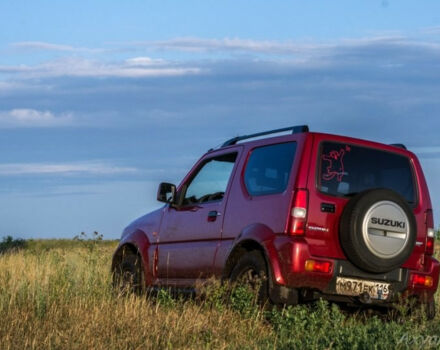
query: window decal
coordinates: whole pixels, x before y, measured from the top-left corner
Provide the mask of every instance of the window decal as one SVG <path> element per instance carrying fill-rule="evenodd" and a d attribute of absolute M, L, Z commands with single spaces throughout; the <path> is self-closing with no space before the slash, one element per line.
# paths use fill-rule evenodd
<path fill-rule="evenodd" d="M 325 181 L 330 181 L 336 177 L 337 181 L 341 182 L 344 175 L 345 175 L 343 159 L 346 153 L 346 152 L 350 152 L 350 147 L 346 145 L 345 149 L 341 148 L 339 151 L 333 150 L 326 154 L 322 154 L 322 160 L 328 162 L 327 166 L 326 166 L 322 176 Z"/>

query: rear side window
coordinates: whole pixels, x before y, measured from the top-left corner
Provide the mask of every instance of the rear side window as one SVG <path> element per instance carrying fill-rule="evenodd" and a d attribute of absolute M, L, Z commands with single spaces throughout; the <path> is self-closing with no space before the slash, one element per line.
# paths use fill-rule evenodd
<path fill-rule="evenodd" d="M 249 158 L 244 175 L 244 179 L 247 191 L 250 195 L 255 196 L 270 194 L 280 193 L 286 190 L 296 150 L 296 142 L 289 142 L 256 148 L 252 152 Z"/>
<path fill-rule="evenodd" d="M 416 195 L 412 168 L 408 158 L 398 154 L 369 148 L 330 142 L 324 142 L 321 147 L 320 162 L 320 169 L 318 181 L 318 188 L 323 192 L 337 196 L 352 196 L 367 189 L 380 188 L 387 188 L 395 191 L 404 197 L 410 205 L 416 203 Z"/>

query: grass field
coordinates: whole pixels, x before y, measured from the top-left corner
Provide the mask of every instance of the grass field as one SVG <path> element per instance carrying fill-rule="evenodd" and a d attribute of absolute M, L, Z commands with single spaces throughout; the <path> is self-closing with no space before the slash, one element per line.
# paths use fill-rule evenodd
<path fill-rule="evenodd" d="M 24 249 L 0 255 L 0 349 L 169 349 L 174 348 L 197 349 L 307 349 L 331 348 L 338 349 L 440 348 L 440 325 L 438 316 L 431 322 L 413 317 L 397 321 L 388 321 L 378 316 L 342 312 L 337 306 L 321 302 L 311 305 L 264 312 L 253 304 L 252 297 L 244 291 L 238 290 L 225 304 L 222 289 L 211 288 L 203 301 L 197 300 L 175 300 L 164 291 L 154 298 L 132 296 L 128 297 L 119 296 L 111 289 L 110 259 L 117 242 L 66 241 L 29 241 Z M 440 301 L 437 294 L 437 306 Z"/>

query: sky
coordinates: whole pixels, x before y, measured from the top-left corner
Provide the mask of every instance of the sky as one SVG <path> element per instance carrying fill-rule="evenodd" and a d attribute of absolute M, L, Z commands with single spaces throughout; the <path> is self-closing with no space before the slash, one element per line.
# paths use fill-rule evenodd
<path fill-rule="evenodd" d="M 404 143 L 420 157 L 429 185 L 437 224 L 440 219 L 440 116 L 440 1 L 399 0 L 283 1 L 238 0 L 136 1 L 16 1 L 2 0 L 0 4 L 0 165 L 0 237 L 8 235 L 24 238 L 71 238 L 80 233 L 97 231 L 109 239 L 117 238 L 131 220 L 161 206 L 155 199 L 158 184 L 163 181 L 178 183 L 204 152 L 233 136 L 299 124 L 308 124 L 311 130 L 352 136 L 387 143 Z"/>

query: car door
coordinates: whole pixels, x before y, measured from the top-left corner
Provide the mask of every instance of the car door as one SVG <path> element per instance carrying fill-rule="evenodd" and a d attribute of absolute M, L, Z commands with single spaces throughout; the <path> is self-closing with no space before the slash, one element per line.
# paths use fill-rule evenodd
<path fill-rule="evenodd" d="M 216 251 L 221 239 L 221 233 L 228 192 L 240 151 L 240 146 L 233 150 L 213 152 L 202 159 L 180 187 L 177 195 L 181 204 L 177 206 L 169 206 L 165 209 L 159 236 L 157 270 L 160 285 L 190 286 L 198 279 L 203 279 L 211 276 Z"/>

